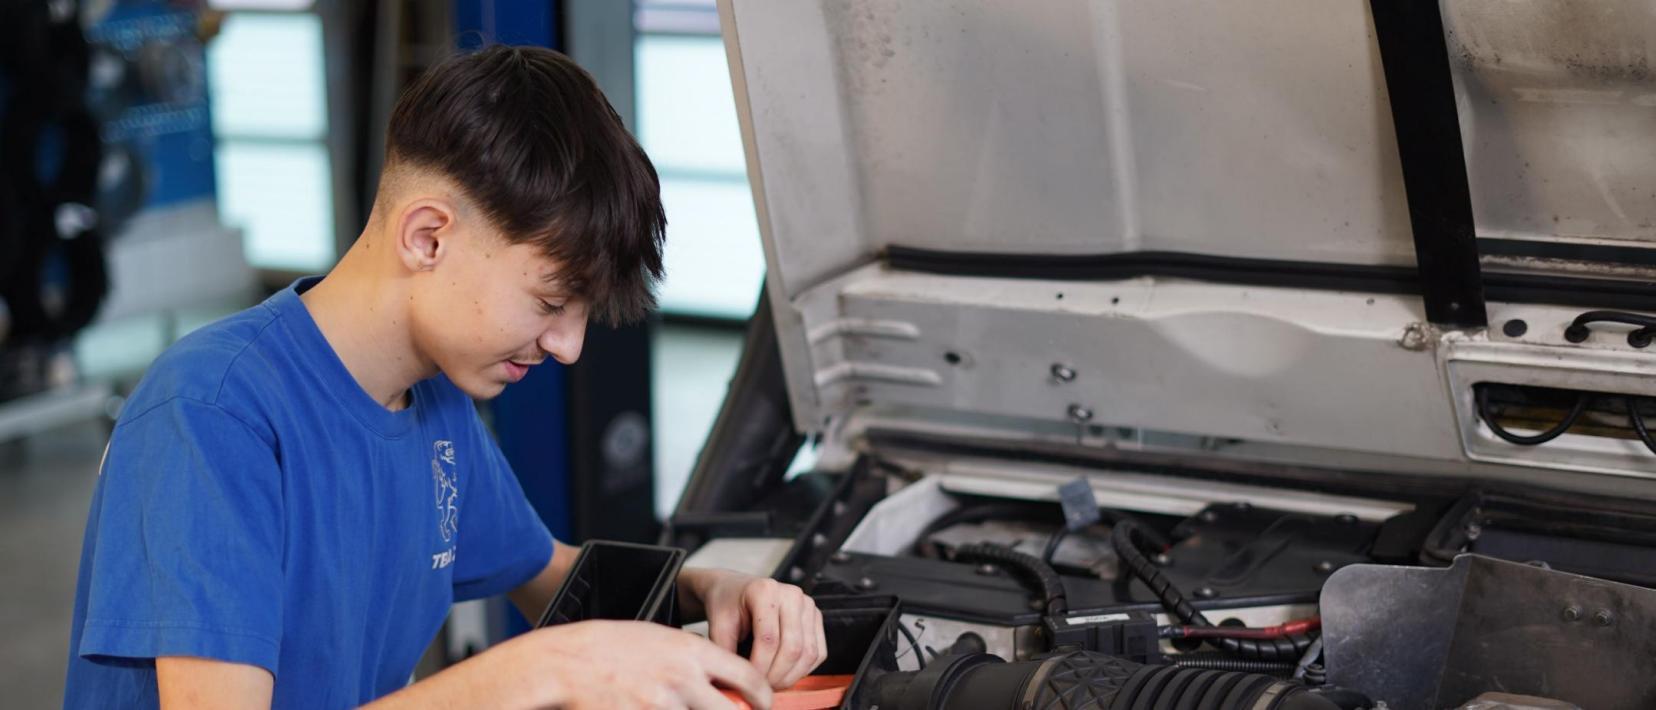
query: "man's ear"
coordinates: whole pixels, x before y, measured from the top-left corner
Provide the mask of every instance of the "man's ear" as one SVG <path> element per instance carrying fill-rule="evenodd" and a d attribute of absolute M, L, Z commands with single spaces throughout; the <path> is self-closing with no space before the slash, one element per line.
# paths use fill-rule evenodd
<path fill-rule="evenodd" d="M 457 212 L 452 204 L 440 199 L 425 198 L 413 201 L 406 205 L 402 211 L 394 235 L 394 245 L 401 260 L 410 271 L 429 271 L 441 262 L 449 249 L 457 219 Z"/>

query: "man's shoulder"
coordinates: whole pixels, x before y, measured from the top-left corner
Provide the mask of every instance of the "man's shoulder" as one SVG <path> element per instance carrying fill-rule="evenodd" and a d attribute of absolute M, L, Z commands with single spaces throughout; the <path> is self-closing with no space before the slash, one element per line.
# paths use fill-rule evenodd
<path fill-rule="evenodd" d="M 144 410 L 173 399 L 186 399 L 221 406 L 226 391 L 261 383 L 267 386 L 280 384 L 273 381 L 268 351 L 272 346 L 271 326 L 279 320 L 278 313 L 266 305 L 260 304 L 228 316 L 189 333 L 164 351 L 150 366 L 126 405 L 125 411 Z"/>

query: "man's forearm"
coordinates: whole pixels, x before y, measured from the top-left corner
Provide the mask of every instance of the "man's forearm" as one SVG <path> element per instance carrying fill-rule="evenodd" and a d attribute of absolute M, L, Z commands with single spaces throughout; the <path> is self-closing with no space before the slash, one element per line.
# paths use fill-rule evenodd
<path fill-rule="evenodd" d="M 567 693 L 557 679 L 544 672 L 537 672 L 520 654 L 501 651 L 504 646 L 468 659 L 364 706 L 363 710 L 435 709 L 440 710 L 482 707 L 499 708 L 534 708 L 556 706 L 563 703 Z"/>
<path fill-rule="evenodd" d="M 509 593 L 508 597 L 531 625 L 536 622 L 568 575 L 579 553 L 580 549 L 554 540 L 554 552 L 546 567 L 533 579 Z"/>

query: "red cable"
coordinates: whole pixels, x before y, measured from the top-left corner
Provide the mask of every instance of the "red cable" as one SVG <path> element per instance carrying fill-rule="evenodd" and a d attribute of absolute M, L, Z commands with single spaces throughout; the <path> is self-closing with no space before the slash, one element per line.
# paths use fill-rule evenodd
<path fill-rule="evenodd" d="M 1226 638 L 1266 640 L 1301 634 L 1320 629 L 1320 616 L 1286 622 L 1276 626 L 1252 628 L 1248 627 L 1218 626 L 1204 627 L 1184 626 L 1174 627 L 1173 638 Z"/>

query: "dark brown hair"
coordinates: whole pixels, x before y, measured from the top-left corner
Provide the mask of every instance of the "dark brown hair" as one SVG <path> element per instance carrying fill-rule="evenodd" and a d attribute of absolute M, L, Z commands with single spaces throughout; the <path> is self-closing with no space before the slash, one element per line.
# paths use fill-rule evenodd
<path fill-rule="evenodd" d="M 403 165 L 437 171 L 455 182 L 513 243 L 532 243 L 565 267 L 557 277 L 568 290 L 588 301 L 593 319 L 610 324 L 637 321 L 655 306 L 653 288 L 663 275 L 662 252 L 666 222 L 656 170 L 589 74 L 564 55 L 544 48 L 494 46 L 448 59 L 427 71 L 400 97 L 390 118 L 386 140 L 387 170 Z"/>

